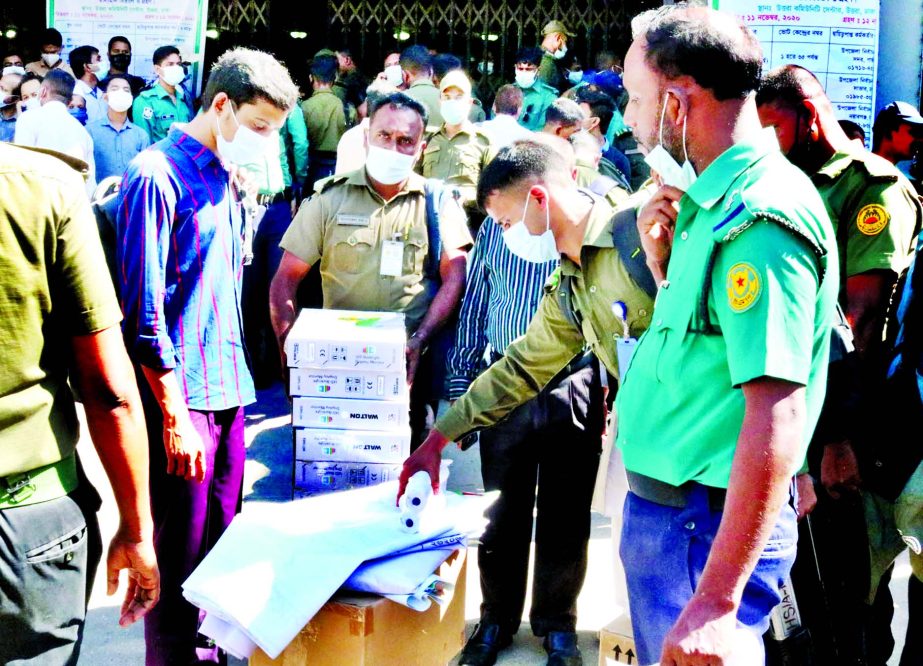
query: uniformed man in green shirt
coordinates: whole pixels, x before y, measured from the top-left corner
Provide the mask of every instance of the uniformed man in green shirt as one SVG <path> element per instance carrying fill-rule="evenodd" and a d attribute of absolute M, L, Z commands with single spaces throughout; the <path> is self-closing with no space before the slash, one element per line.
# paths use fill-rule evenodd
<path fill-rule="evenodd" d="M 541 61 L 541 50 L 536 47 L 523 47 L 517 52 L 515 66 L 515 84 L 522 90 L 524 99 L 521 112 L 518 120 L 521 125 L 531 131 L 541 131 L 545 124 L 545 112 L 558 96 L 557 90 L 538 80 L 537 75 L 539 65 Z"/>
<path fill-rule="evenodd" d="M 301 104 L 301 108 L 308 133 L 309 145 L 309 174 L 306 186 L 309 192 L 313 189 L 314 183 L 333 174 L 335 170 L 337 145 L 345 132 L 354 122 L 353 109 L 332 91 L 332 87 L 337 74 L 337 59 L 333 53 L 327 54 L 319 52 L 311 62 L 310 75 L 313 94 Z"/>
<path fill-rule="evenodd" d="M 809 179 L 783 157 L 773 131 L 761 128 L 754 96 L 760 80 L 763 53 L 756 36 L 732 15 L 705 8 L 677 5 L 645 13 L 633 20 L 634 40 L 626 56 L 624 83 L 630 98 L 624 117 L 664 185 L 639 212 L 638 226 L 649 266 L 660 284 L 652 325 L 639 344 L 615 403 L 619 419 L 618 440 L 628 478 L 620 552 L 626 574 L 634 636 L 640 664 L 762 663 L 762 640 L 772 610 L 781 600 L 779 585 L 792 567 L 797 535 L 793 476 L 800 468 L 823 401 L 839 277 L 834 233 L 823 203 Z"/>
<path fill-rule="evenodd" d="M 441 98 L 440 109 L 445 122 L 428 140 L 420 164 L 420 171 L 425 178 L 437 178 L 459 191 L 462 203 L 468 213 L 472 228 L 478 228 L 483 218 L 483 213 L 477 208 L 476 191 L 479 175 L 495 153 L 488 136 L 467 119 L 472 103 L 470 82 L 462 70 L 453 70 L 442 78 L 440 86 Z"/>
<path fill-rule="evenodd" d="M 559 94 L 570 88 L 570 84 L 559 64 L 568 52 L 567 42 L 569 38 L 574 37 L 574 33 L 568 30 L 565 24 L 558 20 L 551 20 L 542 29 L 542 40 L 541 44 L 542 56 L 537 75 L 538 80 L 553 88 Z"/>
<path fill-rule="evenodd" d="M 281 349 L 297 314 L 296 293 L 300 283 L 315 264 L 319 264 L 325 308 L 404 312 L 409 338 L 407 346 L 408 382 L 411 386 L 411 414 L 416 433 L 422 431 L 421 408 L 429 399 L 429 384 L 414 381 L 422 354 L 458 306 L 464 290 L 467 248 L 473 243 L 462 209 L 451 197 L 433 203 L 439 211 L 438 220 L 428 220 L 425 180 L 411 170 L 424 149 L 425 109 L 404 93 L 393 93 L 380 100 L 370 112 L 367 161 L 363 169 L 333 176 L 321 185 L 318 192 L 302 206 L 282 240 L 283 257 L 270 289 L 271 318 Z"/>
<path fill-rule="evenodd" d="M 146 131 L 153 143 L 165 138 L 171 126 L 175 123 L 186 123 L 192 119 L 192 104 L 180 84 L 187 74 L 181 64 L 180 51 L 174 46 L 162 46 L 155 50 L 153 57 L 154 71 L 159 77 L 152 87 L 140 93 L 135 100 L 132 107 L 132 116 L 134 123 Z"/>
<path fill-rule="evenodd" d="M 444 122 L 441 112 L 441 97 L 439 91 L 433 82 L 433 74 L 432 57 L 428 49 L 421 45 L 413 45 L 401 51 L 399 63 L 402 70 L 405 94 L 422 104 L 428 113 L 427 132 L 436 131 Z"/>
<path fill-rule="evenodd" d="M 894 165 L 848 139 L 820 82 L 810 71 L 795 65 L 787 65 L 771 71 L 762 81 L 757 98 L 762 124 L 773 127 L 788 158 L 811 177 L 826 205 L 836 232 L 841 268 L 840 303 L 851 326 L 864 377 L 873 382 L 883 356 L 883 332 L 892 294 L 899 275 L 908 267 L 923 216 L 923 211 L 912 185 Z M 879 532 L 884 525 L 866 523 L 866 515 L 884 515 L 882 511 L 865 512 L 856 494 L 862 484 L 860 457 L 854 448 L 855 422 L 837 405 L 830 406 L 837 421 L 814 435 L 810 471 L 828 492 L 814 496 L 811 477 L 804 474 L 800 490 L 818 504 L 813 515 L 813 542 L 816 552 L 804 552 L 816 577 L 815 562 L 822 568 L 823 597 L 816 608 L 813 603 L 804 604 L 804 624 L 810 628 L 817 656 L 832 663 L 884 662 L 890 657 L 891 644 L 883 645 L 878 636 L 890 636 L 890 612 L 880 614 L 874 609 L 892 606 L 887 584 L 880 587 L 874 607 L 867 606 L 869 575 L 866 528 Z M 807 576 L 794 577 L 795 588 L 809 592 L 816 583 Z M 894 418 L 889 414 L 867 414 L 858 418 L 874 420 Z M 874 501 L 873 489 L 865 487 L 864 500 Z M 887 446 L 890 442 L 876 441 L 875 446 Z M 829 625 L 832 637 L 824 631 Z"/>

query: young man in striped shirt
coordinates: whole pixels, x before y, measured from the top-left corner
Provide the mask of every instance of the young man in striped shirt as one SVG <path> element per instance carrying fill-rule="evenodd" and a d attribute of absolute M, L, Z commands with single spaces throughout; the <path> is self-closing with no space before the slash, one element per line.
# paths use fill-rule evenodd
<path fill-rule="evenodd" d="M 126 346 L 147 382 L 141 382 L 147 417 L 151 467 L 151 502 L 155 528 L 155 547 L 163 578 L 163 594 L 157 607 L 145 618 L 146 664 L 184 664 L 218 659 L 217 649 L 197 648 L 198 610 L 182 598 L 181 584 L 213 546 L 240 507 L 244 461 L 244 406 L 255 401 L 255 392 L 243 346 L 240 301 L 245 223 L 235 168 L 260 156 L 297 101 L 298 92 L 286 69 L 268 54 L 237 48 L 224 54 L 213 66 L 203 98 L 203 112 L 182 128 L 173 127 L 165 139 L 132 160 L 123 182 L 118 223 L 118 257 Z"/>

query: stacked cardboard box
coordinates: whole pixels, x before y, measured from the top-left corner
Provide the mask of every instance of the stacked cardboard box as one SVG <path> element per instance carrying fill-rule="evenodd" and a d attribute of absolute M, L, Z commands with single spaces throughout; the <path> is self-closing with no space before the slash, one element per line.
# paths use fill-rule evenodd
<path fill-rule="evenodd" d="M 333 310 L 303 309 L 285 342 L 290 370 L 290 393 L 292 397 L 295 458 L 294 493 L 296 497 L 369 485 L 397 479 L 403 461 L 410 453 L 409 398 L 405 368 L 405 330 L 403 314 Z"/>

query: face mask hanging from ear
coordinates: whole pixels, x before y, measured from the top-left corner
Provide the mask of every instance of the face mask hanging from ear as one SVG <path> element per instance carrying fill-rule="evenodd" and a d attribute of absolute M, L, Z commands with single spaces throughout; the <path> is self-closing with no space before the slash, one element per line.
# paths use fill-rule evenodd
<path fill-rule="evenodd" d="M 522 217 L 518 222 L 503 232 L 502 237 L 508 249 L 515 255 L 526 261 L 533 263 L 543 263 L 560 259 L 554 235 L 550 228 L 550 210 L 548 204 L 546 191 L 546 205 L 545 209 L 546 221 L 546 231 L 539 235 L 532 235 L 525 224 L 525 217 L 532 194 L 527 194 Z"/>
<path fill-rule="evenodd" d="M 688 190 L 697 179 L 697 175 L 693 166 L 689 160 L 686 145 L 686 128 L 688 117 L 688 113 L 684 116 L 683 129 L 683 149 L 685 160 L 682 167 L 663 146 L 663 127 L 665 118 L 667 98 L 670 92 L 666 92 L 660 122 L 660 130 L 659 143 L 645 158 L 645 162 L 660 175 L 662 181 L 666 184 L 677 188 L 684 192 Z"/>

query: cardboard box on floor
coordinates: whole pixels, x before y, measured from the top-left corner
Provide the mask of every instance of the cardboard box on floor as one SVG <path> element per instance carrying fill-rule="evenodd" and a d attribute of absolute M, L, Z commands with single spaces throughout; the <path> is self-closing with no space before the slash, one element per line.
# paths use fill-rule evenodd
<path fill-rule="evenodd" d="M 373 596 L 336 596 L 322 608 L 275 661 L 258 649 L 250 660 L 250 666 L 444 666 L 461 650 L 464 641 L 466 577 L 467 559 L 463 551 L 454 555 L 440 567 L 439 575 L 454 583 L 455 587 L 444 606 L 433 604 L 428 611 L 420 613 L 381 597 Z"/>
<path fill-rule="evenodd" d="M 638 664 L 630 617 L 626 614 L 622 614 L 601 630 L 599 636 L 600 641 L 599 652 L 599 666 L 615 666 L 621 664 Z"/>

